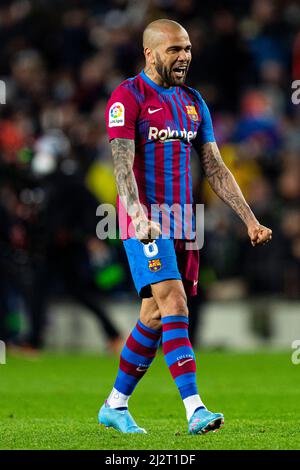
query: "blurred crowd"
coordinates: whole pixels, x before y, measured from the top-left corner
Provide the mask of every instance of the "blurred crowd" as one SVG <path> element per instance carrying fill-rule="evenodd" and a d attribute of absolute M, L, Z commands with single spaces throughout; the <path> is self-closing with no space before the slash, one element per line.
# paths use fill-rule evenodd
<path fill-rule="evenodd" d="M 123 80 L 138 73 L 143 68 L 142 31 L 150 21 L 166 17 L 181 22 L 189 32 L 193 48 L 193 59 L 187 83 L 199 90 L 211 110 L 217 140 L 224 160 L 234 174 L 258 219 L 273 230 L 273 242 L 265 247 L 253 249 L 249 243 L 245 229 L 234 213 L 215 197 L 203 179 L 196 157 L 193 162 L 195 201 L 205 203 L 205 245 L 201 253 L 200 296 L 217 297 L 222 290 L 212 288 L 234 278 L 248 296 L 273 295 L 294 299 L 300 298 L 300 107 L 291 103 L 292 81 L 300 77 L 300 6 L 297 0 L 230 0 L 202 2 L 194 0 L 0 0 L 0 79 L 6 83 L 6 103 L 0 106 L 0 339 L 17 337 L 20 330 L 20 312 L 27 312 L 27 344 L 31 347 L 41 348 L 48 303 L 54 298 L 71 298 L 87 307 L 97 318 L 112 351 L 119 347 L 120 335 L 117 326 L 110 321 L 104 309 L 102 299 L 117 297 L 133 290 L 120 241 L 99 241 L 96 236 L 96 207 L 101 202 L 115 203 L 116 194 L 109 146 L 105 129 L 104 110 L 111 91 Z"/>

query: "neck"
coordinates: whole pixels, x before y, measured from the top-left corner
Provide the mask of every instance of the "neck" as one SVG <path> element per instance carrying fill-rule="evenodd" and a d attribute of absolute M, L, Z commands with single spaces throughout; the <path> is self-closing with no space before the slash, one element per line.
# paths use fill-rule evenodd
<path fill-rule="evenodd" d="M 169 89 L 171 88 L 169 84 L 167 84 L 157 72 L 154 68 L 154 70 L 149 66 L 146 65 L 144 69 L 144 73 L 156 84 L 164 88 Z"/>

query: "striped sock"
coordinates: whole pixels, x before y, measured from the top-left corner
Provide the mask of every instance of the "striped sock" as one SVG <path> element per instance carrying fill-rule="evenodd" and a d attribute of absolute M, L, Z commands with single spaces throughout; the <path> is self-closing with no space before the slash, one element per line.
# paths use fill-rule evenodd
<path fill-rule="evenodd" d="M 132 331 L 125 344 L 121 353 L 118 374 L 112 391 L 107 400 L 108 405 L 113 408 L 122 408 L 127 407 L 128 400 L 139 381 L 149 368 L 156 354 L 161 338 L 161 331 L 154 330 L 147 327 L 139 320 Z"/>
<path fill-rule="evenodd" d="M 188 335 L 188 318 L 185 316 L 169 316 L 162 318 L 162 346 L 165 359 L 174 380 L 179 390 L 182 399 L 185 406 L 188 420 L 197 408 L 205 407 L 198 393 L 196 381 L 196 367 L 195 356 Z"/>

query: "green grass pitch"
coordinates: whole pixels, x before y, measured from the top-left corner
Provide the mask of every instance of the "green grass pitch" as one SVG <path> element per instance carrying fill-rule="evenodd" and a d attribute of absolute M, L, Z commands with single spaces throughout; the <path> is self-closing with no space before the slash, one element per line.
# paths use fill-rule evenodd
<path fill-rule="evenodd" d="M 210 410 L 223 412 L 225 416 L 225 426 L 220 432 L 199 436 L 187 436 L 187 425 L 183 406 L 161 354 L 157 357 L 149 371 L 138 386 L 130 402 L 130 409 L 137 422 L 148 431 L 148 435 L 123 435 L 111 429 L 106 430 L 97 426 L 97 410 L 112 387 L 118 363 L 117 358 L 76 354 L 66 355 L 45 353 L 39 360 L 32 360 L 8 357 L 6 365 L 0 365 L 0 449 L 139 449 L 162 450 L 241 449 L 300 449 L 300 366 L 291 364 L 291 353 L 245 353 L 197 352 L 198 382 L 201 395 Z"/>

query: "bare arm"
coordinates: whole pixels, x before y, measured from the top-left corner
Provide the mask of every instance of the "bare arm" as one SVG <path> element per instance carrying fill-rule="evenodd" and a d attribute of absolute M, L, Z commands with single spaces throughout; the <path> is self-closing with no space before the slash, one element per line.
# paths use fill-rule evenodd
<path fill-rule="evenodd" d="M 247 227 L 250 238 L 253 245 L 267 241 L 271 238 L 272 231 L 261 225 L 260 225 L 248 204 L 247 203 L 234 177 L 223 161 L 216 143 L 214 142 L 208 142 L 201 147 L 200 157 L 204 172 L 208 179 L 210 185 L 216 194 L 235 211 Z"/>
<path fill-rule="evenodd" d="M 201 161 L 204 172 L 208 180 L 210 185 L 216 194 L 237 213 L 242 220 L 248 227 L 250 222 L 259 224 L 246 201 L 234 177 L 223 161 L 216 143 L 214 142 L 210 142 L 203 145 L 202 152 L 200 156 Z"/>
<path fill-rule="evenodd" d="M 148 239 L 150 231 L 154 228 L 153 223 L 149 221 L 144 211 L 139 199 L 138 187 L 133 170 L 133 165 L 135 153 L 135 149 L 134 140 L 121 138 L 116 138 L 111 141 L 112 154 L 114 166 L 114 173 L 116 180 L 118 193 L 123 204 L 126 209 L 128 214 L 131 218 L 135 228 L 137 237 L 143 239 Z"/>
<path fill-rule="evenodd" d="M 135 152 L 134 141 L 130 139 L 116 138 L 111 141 L 112 154 L 114 166 L 114 175 L 115 175 L 118 193 L 130 216 L 141 216 L 145 215 L 140 203 L 137 184 L 133 171 L 133 165 Z"/>

